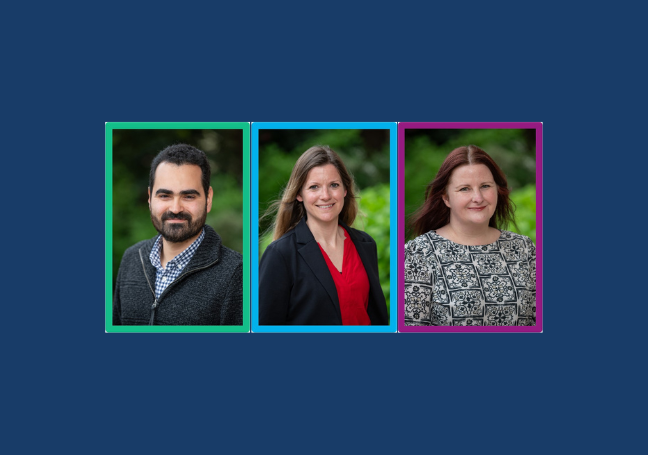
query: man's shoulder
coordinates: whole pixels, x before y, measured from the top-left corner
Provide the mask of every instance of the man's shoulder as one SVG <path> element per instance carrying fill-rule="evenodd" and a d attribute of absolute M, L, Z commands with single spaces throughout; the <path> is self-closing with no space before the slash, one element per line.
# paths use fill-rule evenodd
<path fill-rule="evenodd" d="M 241 253 L 223 245 L 221 247 L 221 261 L 224 263 L 234 264 L 235 265 L 242 264 L 243 260 L 243 257 Z"/>
<path fill-rule="evenodd" d="M 242 254 L 224 245 L 220 236 L 211 226 L 205 224 L 205 237 L 198 250 L 202 250 L 201 256 L 206 255 L 203 259 L 209 262 L 214 260 L 218 263 L 234 264 L 238 264 L 242 263 Z"/>
<path fill-rule="evenodd" d="M 137 256 L 139 254 L 138 251 L 143 248 L 145 250 L 150 251 L 154 243 L 156 238 L 143 240 L 133 245 L 126 249 L 124 253 L 123 258 L 129 258 L 133 256 Z"/>
<path fill-rule="evenodd" d="M 118 286 L 120 281 L 127 280 L 127 281 L 140 278 L 142 273 L 142 264 L 140 259 L 139 252 L 141 250 L 145 264 L 150 266 L 150 261 L 149 257 L 152 246 L 154 244 L 155 238 L 152 239 L 144 240 L 133 245 L 126 249 L 121 259 L 118 275 Z"/>

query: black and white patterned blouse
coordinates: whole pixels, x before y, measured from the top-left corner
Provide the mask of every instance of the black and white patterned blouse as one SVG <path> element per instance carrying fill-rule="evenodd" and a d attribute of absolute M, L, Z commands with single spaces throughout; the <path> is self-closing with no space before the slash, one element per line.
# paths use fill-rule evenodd
<path fill-rule="evenodd" d="M 502 231 L 498 241 L 488 245 L 468 246 L 455 243 L 431 231 L 407 243 L 405 247 L 405 325 L 448 325 L 525 326 L 535 325 L 536 287 L 536 255 L 534 243 L 527 237 L 507 231 Z"/>

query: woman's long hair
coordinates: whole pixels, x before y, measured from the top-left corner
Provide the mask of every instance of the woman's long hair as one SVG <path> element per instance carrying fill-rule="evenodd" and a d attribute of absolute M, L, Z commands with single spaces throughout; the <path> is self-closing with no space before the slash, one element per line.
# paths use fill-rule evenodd
<path fill-rule="evenodd" d="M 303 203 L 295 199 L 306 182 L 309 171 L 316 167 L 332 164 L 339 172 L 344 188 L 347 192 L 344 200 L 344 204 L 338 219 L 350 227 L 358 214 L 358 206 L 355 195 L 353 178 L 337 153 L 327 146 L 313 146 L 304 152 L 297 161 L 292 171 L 289 181 L 282 194 L 281 199 L 272 203 L 265 215 L 270 216 L 276 212 L 276 216 L 273 225 L 273 240 L 277 240 L 296 225 L 306 214 Z"/>
<path fill-rule="evenodd" d="M 487 153 L 475 145 L 469 145 L 454 149 L 446 158 L 433 181 L 428 184 L 425 195 L 425 202 L 410 218 L 409 225 L 414 234 L 418 236 L 447 225 L 450 221 L 450 208 L 446 206 L 443 200 L 449 181 L 454 170 L 458 167 L 465 165 L 483 164 L 489 168 L 497 185 L 498 197 L 496 209 L 489 222 L 489 226 L 499 229 L 505 228 L 510 224 L 515 226 L 514 215 L 514 203 L 509 199 L 510 190 L 505 175 L 499 167 Z"/>

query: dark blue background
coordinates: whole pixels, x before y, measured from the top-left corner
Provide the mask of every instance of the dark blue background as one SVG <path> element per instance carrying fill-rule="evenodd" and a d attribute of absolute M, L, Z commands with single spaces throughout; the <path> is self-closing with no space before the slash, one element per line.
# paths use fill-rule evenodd
<path fill-rule="evenodd" d="M 646 405 L 644 336 L 646 296 L 640 291 L 646 264 L 633 265 L 645 255 L 641 227 L 645 190 L 641 188 L 645 122 L 645 39 L 642 15 L 618 1 L 613 6 L 555 7 L 550 3 L 489 2 L 473 5 L 466 3 L 396 2 L 358 6 L 349 1 L 320 3 L 287 2 L 226 4 L 166 3 L 40 4 L 4 8 L 2 32 L 3 61 L 2 80 L 4 209 L 3 236 L 3 445 L 15 453 L 53 452 L 88 453 L 233 451 L 319 453 L 351 452 L 484 451 L 511 452 L 626 451 L 638 442 Z M 108 121 L 544 121 L 544 334 L 104 334 L 104 122 Z"/>

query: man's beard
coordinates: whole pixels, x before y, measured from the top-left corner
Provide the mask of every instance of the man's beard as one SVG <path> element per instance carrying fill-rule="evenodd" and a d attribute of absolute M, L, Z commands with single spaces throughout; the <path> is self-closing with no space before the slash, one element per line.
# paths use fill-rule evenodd
<path fill-rule="evenodd" d="M 161 236 L 167 241 L 173 243 L 181 243 L 199 234 L 205 224 L 207 215 L 206 206 L 202 216 L 194 221 L 189 213 L 183 212 L 175 214 L 169 211 L 162 214 L 160 218 L 155 217 L 151 212 L 151 220 L 154 226 Z M 165 221 L 174 219 L 187 220 L 187 223 L 165 223 Z"/>

